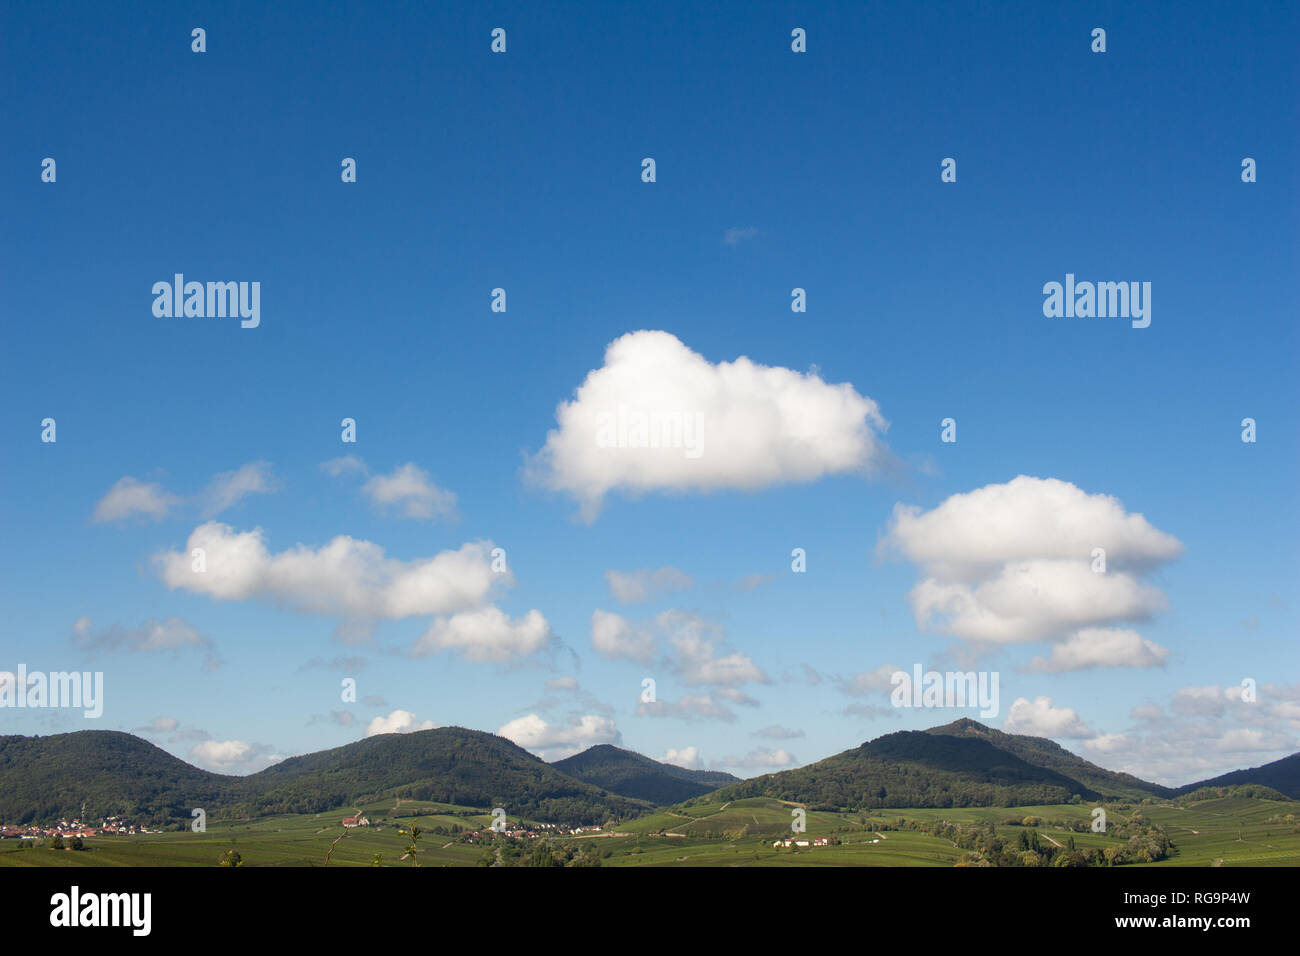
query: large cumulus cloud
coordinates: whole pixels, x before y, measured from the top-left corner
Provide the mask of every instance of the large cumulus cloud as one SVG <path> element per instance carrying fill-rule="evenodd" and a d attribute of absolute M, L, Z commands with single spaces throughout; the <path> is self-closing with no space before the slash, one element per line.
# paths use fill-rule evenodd
<path fill-rule="evenodd" d="M 608 345 L 603 366 L 590 372 L 571 401 L 562 402 L 556 410 L 557 428 L 550 431 L 542 449 L 529 461 L 529 475 L 547 487 L 569 493 L 579 501 L 584 519 L 595 519 L 607 494 L 616 489 L 635 494 L 653 491 L 708 491 L 720 489 L 756 489 L 780 483 L 811 481 L 830 474 L 873 471 L 887 454 L 879 435 L 888 427 L 874 400 L 858 393 L 850 384 L 828 384 L 816 373 L 762 365 L 743 357 L 713 364 L 666 331 L 642 331 L 628 333 Z M 636 422 L 639 416 L 650 422 L 682 423 L 681 441 L 650 448 L 634 431 L 621 447 L 600 439 L 613 420 Z"/>

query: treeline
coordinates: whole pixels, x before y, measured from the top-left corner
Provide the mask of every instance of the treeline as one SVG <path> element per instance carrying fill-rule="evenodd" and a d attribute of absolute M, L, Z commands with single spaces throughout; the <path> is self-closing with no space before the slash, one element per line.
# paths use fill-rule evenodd
<path fill-rule="evenodd" d="M 1128 839 L 1125 843 L 1104 847 L 1077 848 L 1073 835 L 1066 833 L 1064 842 L 1046 837 L 1036 827 L 1026 826 L 1014 838 L 1001 836 L 992 821 L 975 824 L 955 824 L 947 822 L 898 818 L 894 826 L 876 825 L 868 829 L 903 829 L 927 833 L 946 840 L 965 851 L 955 866 L 1018 867 L 1096 867 L 1155 862 L 1166 858 L 1175 852 L 1174 845 L 1162 827 L 1136 815 L 1127 822 L 1108 827 L 1108 835 Z M 1074 829 L 1082 822 L 1084 831 L 1089 828 L 1087 821 L 1065 821 Z"/>
<path fill-rule="evenodd" d="M 891 765 L 872 762 L 862 765 L 824 768 L 814 773 L 802 774 L 798 771 L 741 782 L 707 798 L 710 802 L 758 797 L 767 797 L 807 804 L 812 810 L 853 811 L 885 808 L 954 808 L 1000 806 L 1004 807 L 1066 803 L 1076 796 L 1068 786 L 1051 783 L 1002 783 L 978 779 L 977 775 L 901 765 Z"/>
<path fill-rule="evenodd" d="M 1242 784 L 1229 786 L 1208 786 L 1180 795 L 1176 802 L 1180 804 L 1192 803 L 1211 799 L 1236 798 L 1259 799 L 1292 802 L 1290 797 L 1270 787 L 1259 784 Z"/>

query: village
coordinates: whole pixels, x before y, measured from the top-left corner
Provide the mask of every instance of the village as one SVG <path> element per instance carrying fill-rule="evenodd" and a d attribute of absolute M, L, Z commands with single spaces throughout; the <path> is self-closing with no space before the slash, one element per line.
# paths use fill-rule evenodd
<path fill-rule="evenodd" d="M 455 834 L 464 842 L 472 843 L 482 839 L 490 840 L 496 837 L 503 836 L 514 839 L 533 839 L 541 837 L 568 836 L 592 836 L 601 835 L 605 832 L 600 825 L 584 826 L 572 826 L 564 824 L 538 823 L 527 826 L 521 824 L 512 826 L 499 819 L 500 826 L 488 825 L 478 829 L 460 829 Z M 372 826 L 369 818 L 363 815 L 343 817 L 341 824 L 346 829 Z M 438 832 L 443 828 L 438 828 L 430 832 Z"/>
<path fill-rule="evenodd" d="M 162 832 L 158 830 L 150 830 L 141 825 L 130 822 L 123 816 L 114 815 L 102 819 L 98 825 L 75 818 L 71 820 L 62 819 L 54 826 L 0 824 L 0 839 L 86 838 L 105 836 L 131 836 Z"/>

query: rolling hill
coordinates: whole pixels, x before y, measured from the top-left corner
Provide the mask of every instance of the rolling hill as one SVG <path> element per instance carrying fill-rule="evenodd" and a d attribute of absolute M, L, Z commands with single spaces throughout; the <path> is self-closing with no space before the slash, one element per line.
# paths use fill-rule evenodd
<path fill-rule="evenodd" d="M 250 814 L 319 812 L 382 796 L 390 796 L 479 807 L 504 807 L 510 815 L 594 824 L 610 816 L 627 816 L 647 807 L 566 774 L 504 738 L 483 732 L 454 727 L 372 737 L 336 748 L 286 760 L 241 780 L 235 791 Z"/>
<path fill-rule="evenodd" d="M 883 736 L 858 747 L 798 769 L 766 775 L 723 788 L 712 799 L 740 799 L 763 796 L 807 804 L 815 809 L 862 809 L 886 807 L 954 807 L 1026 805 L 1068 802 L 1073 797 L 1094 801 L 1100 796 L 1095 790 L 1055 770 L 1036 765 L 979 737 L 905 731 Z"/>
<path fill-rule="evenodd" d="M 985 740 L 999 749 L 1015 755 L 1033 765 L 1055 771 L 1096 791 L 1104 797 L 1141 800 L 1144 796 L 1165 798 L 1175 795 L 1173 789 L 1145 781 L 1131 775 L 1106 770 L 1087 761 L 1046 738 L 1011 734 L 991 728 L 976 721 L 964 718 L 945 725 L 929 729 L 926 733 L 973 739 Z"/>
<path fill-rule="evenodd" d="M 814 809 L 933 808 L 1056 804 L 1074 801 L 1165 799 L 1202 790 L 1252 785 L 1300 799 L 1300 754 L 1173 789 L 1099 767 L 1045 739 L 1004 733 L 967 719 L 926 730 L 891 733 L 804 767 L 742 781 L 728 774 L 686 770 L 605 744 L 550 765 L 501 736 L 457 727 L 371 737 L 322 752 L 293 757 L 246 778 L 203 771 L 130 734 L 112 731 L 82 731 L 54 736 L 0 736 L 0 823 L 48 823 L 81 815 L 93 819 L 120 813 L 148 826 L 187 825 L 193 808 L 203 807 L 213 819 L 322 812 L 398 797 L 479 808 L 503 807 L 511 817 L 586 824 L 629 818 L 656 806 L 691 804 L 706 796 L 719 802 L 764 797 L 806 804 Z"/>
<path fill-rule="evenodd" d="M 511 742 L 491 734 L 459 728 L 442 728 L 414 733 L 376 736 L 326 751 L 288 759 L 261 772 L 244 777 L 221 775 L 196 768 L 138 737 L 114 731 L 86 731 L 40 737 L 0 736 L 0 821 L 7 824 L 46 823 L 81 815 L 83 801 L 88 819 L 123 813 L 136 822 L 154 825 L 189 823 L 193 808 L 203 807 L 211 818 L 253 817 L 276 813 L 310 813 L 347 807 L 361 801 L 390 796 L 482 807 L 504 807 L 509 815 L 579 823 L 594 823 L 639 812 L 648 806 L 564 774 Z"/>
<path fill-rule="evenodd" d="M 216 774 L 194 767 L 139 737 L 117 731 L 95 730 L 44 736 L 0 736 L 0 820 L 7 824 L 54 821 L 81 816 L 84 802 L 86 818 L 98 820 L 104 815 L 126 814 L 139 823 L 191 819 L 192 808 L 218 806 L 240 778 Z"/>
<path fill-rule="evenodd" d="M 1259 767 L 1235 771 L 1178 788 L 1174 793 L 1179 796 L 1203 788 L 1217 788 L 1251 784 L 1256 784 L 1268 787 L 1292 799 L 1300 799 L 1300 752 Z"/>
<path fill-rule="evenodd" d="M 657 806 L 676 804 L 739 781 L 737 777 L 728 773 L 686 769 L 657 761 L 637 753 L 609 745 L 597 745 L 571 757 L 554 762 L 552 766 L 570 776 L 624 797 L 646 801 Z"/>
<path fill-rule="evenodd" d="M 1248 784 L 1262 786 L 1294 799 L 1300 799 L 1300 753 L 1257 768 L 1237 771 L 1174 789 L 1099 767 L 1044 738 L 1004 733 L 967 718 L 920 732 L 907 731 L 887 735 L 805 767 L 755 778 L 719 790 L 713 799 L 741 799 L 763 795 L 825 809 L 964 807 L 1068 802 L 1074 797 L 1084 800 L 1119 800 L 1168 799 L 1206 788 L 1220 789 Z"/>

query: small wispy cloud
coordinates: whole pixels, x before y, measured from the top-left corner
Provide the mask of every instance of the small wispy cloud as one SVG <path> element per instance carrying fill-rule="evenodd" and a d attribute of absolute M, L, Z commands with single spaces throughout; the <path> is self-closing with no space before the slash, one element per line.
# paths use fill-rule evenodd
<path fill-rule="evenodd" d="M 412 463 L 408 463 L 397 468 L 389 475 L 377 475 L 369 479 L 361 490 L 378 507 L 395 509 L 405 517 L 420 519 L 430 519 L 454 514 L 457 498 L 455 494 L 435 485 L 427 472 Z"/>
<path fill-rule="evenodd" d="M 745 227 L 732 227 L 727 229 L 724 234 L 723 240 L 726 245 L 732 246 L 736 245 L 742 241 L 754 238 L 759 235 L 759 230 L 753 226 Z"/>
<path fill-rule="evenodd" d="M 258 461 L 243 465 L 239 469 L 215 475 L 200 496 L 203 506 L 202 516 L 206 518 L 213 517 L 233 506 L 250 494 L 268 494 L 277 490 L 278 486 L 272 474 L 270 462 Z"/>
<path fill-rule="evenodd" d="M 320 469 L 331 476 L 336 477 L 355 474 L 367 475 L 369 470 L 364 460 L 354 454 L 331 459 L 321 463 Z"/>
<path fill-rule="evenodd" d="M 124 476 L 96 504 L 92 519 L 96 523 L 126 520 L 134 516 L 160 521 L 182 499 L 167 492 L 160 484 L 141 482 L 130 476 Z"/>

